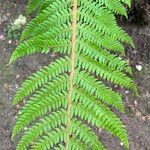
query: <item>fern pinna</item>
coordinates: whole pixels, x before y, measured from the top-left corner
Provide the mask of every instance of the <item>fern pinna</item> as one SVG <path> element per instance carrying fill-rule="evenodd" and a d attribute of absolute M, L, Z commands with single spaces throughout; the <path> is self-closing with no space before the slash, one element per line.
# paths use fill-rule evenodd
<path fill-rule="evenodd" d="M 62 149 L 69 150 L 85 150 L 89 149 L 96 150 L 101 150 L 106 149 L 100 141 L 97 135 L 93 132 L 92 127 L 102 128 L 108 131 L 113 135 L 119 138 L 125 147 L 129 148 L 127 133 L 125 127 L 118 117 L 111 111 L 110 106 L 124 112 L 121 94 L 109 87 L 110 83 L 136 91 L 136 87 L 131 78 L 127 76 L 133 73 L 125 60 L 118 56 L 119 54 L 124 55 L 124 50 L 123 43 L 127 43 L 134 46 L 131 38 L 117 25 L 116 21 L 115 14 L 120 14 L 126 16 L 126 5 L 130 6 L 130 0 L 41 0 L 29 0 L 26 14 L 29 14 L 37 9 L 38 11 L 36 18 L 30 21 L 23 31 L 20 42 L 20 45 L 16 48 L 11 57 L 10 62 L 14 62 L 17 58 L 34 53 L 41 53 L 56 52 L 61 54 L 62 58 L 57 58 L 54 62 L 49 65 L 44 67 L 35 73 L 24 82 L 14 97 L 14 105 L 26 98 L 28 99 L 20 112 L 15 126 L 12 133 L 12 138 L 22 131 L 22 136 L 17 146 L 17 150 L 24 150 L 28 149 L 37 150 L 45 150 L 49 149 L 62 150 Z"/>

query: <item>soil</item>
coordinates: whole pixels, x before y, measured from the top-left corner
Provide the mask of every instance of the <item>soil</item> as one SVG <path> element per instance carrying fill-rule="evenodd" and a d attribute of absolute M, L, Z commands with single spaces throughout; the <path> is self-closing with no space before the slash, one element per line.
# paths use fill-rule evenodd
<path fill-rule="evenodd" d="M 31 57 L 27 57 L 23 58 L 16 62 L 10 65 L 8 63 L 11 53 L 16 46 L 18 41 L 19 36 L 11 39 L 8 33 L 10 26 L 19 15 L 22 14 L 25 9 L 26 4 L 26 0 L 0 0 L 0 150 L 14 150 L 17 143 L 11 140 L 11 132 L 16 119 L 16 115 L 19 109 L 18 105 L 14 107 L 12 104 L 12 97 L 22 81 L 42 66 L 51 62 L 53 58 L 48 55 L 34 55 Z M 149 21 L 146 25 L 137 25 L 134 21 L 134 23 L 126 21 L 119 21 L 120 25 L 131 35 L 135 43 L 136 49 L 126 46 L 127 52 L 127 56 L 126 58 L 133 68 L 133 76 L 139 88 L 139 96 L 136 96 L 126 89 L 124 92 L 124 102 L 126 110 L 126 114 L 119 114 L 119 115 L 126 126 L 128 132 L 130 144 L 130 150 L 150 150 L 150 25 Z M 122 144 L 118 140 L 107 133 L 99 130 L 98 133 L 100 137 L 105 146 L 110 150 L 123 150 Z M 143 68 L 139 71 L 136 65 L 139 65 Z"/>

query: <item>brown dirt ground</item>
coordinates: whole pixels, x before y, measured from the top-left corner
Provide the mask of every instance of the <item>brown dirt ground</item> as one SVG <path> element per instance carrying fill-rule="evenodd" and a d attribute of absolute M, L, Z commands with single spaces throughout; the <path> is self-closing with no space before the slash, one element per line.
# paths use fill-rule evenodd
<path fill-rule="evenodd" d="M 42 66 L 49 63 L 53 59 L 48 55 L 35 55 L 31 57 L 27 57 L 22 59 L 11 65 L 8 65 L 8 62 L 10 55 L 17 43 L 17 40 L 8 38 L 8 34 L 9 25 L 24 11 L 26 2 L 25 0 L 0 0 L 0 150 L 15 150 L 15 142 L 11 141 L 11 134 L 12 128 L 15 122 L 15 117 L 20 106 L 12 107 L 12 98 L 16 90 L 19 86 L 23 79 Z M 131 22 L 124 22 L 124 21 L 120 23 L 123 27 L 133 38 L 135 42 L 136 48 L 134 49 L 127 47 L 127 58 L 132 66 L 133 67 L 134 77 L 137 84 L 139 86 L 140 94 L 138 97 L 135 96 L 128 91 L 123 91 L 126 93 L 124 97 L 124 102 L 126 110 L 126 114 L 119 114 L 119 115 L 126 126 L 128 132 L 130 144 L 130 150 L 150 150 L 150 23 L 146 25 L 142 26 L 133 25 Z M 123 148 L 117 139 L 116 139 L 109 134 L 103 131 L 97 131 L 102 141 L 106 147 L 110 150 L 123 150 Z M 138 71 L 135 66 L 138 65 L 142 65 L 142 70 Z"/>

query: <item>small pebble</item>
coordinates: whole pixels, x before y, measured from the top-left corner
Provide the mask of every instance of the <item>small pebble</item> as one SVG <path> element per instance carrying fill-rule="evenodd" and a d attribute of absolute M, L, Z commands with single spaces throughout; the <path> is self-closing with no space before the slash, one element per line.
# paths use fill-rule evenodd
<path fill-rule="evenodd" d="M 141 65 L 137 65 L 135 66 L 138 71 L 141 71 L 142 70 L 142 66 Z"/>
<path fill-rule="evenodd" d="M 27 130 L 27 127 L 25 127 L 24 130 Z"/>
<path fill-rule="evenodd" d="M 1 41 L 5 40 L 5 39 L 4 35 L 0 35 L 0 39 Z"/>
<path fill-rule="evenodd" d="M 123 142 L 120 142 L 120 145 L 123 146 L 124 145 Z"/>
<path fill-rule="evenodd" d="M 146 119 L 146 117 L 144 116 L 142 116 L 142 120 L 145 121 Z"/>
<path fill-rule="evenodd" d="M 138 117 L 142 117 L 142 113 L 139 111 L 138 111 L 134 114 Z"/>
<path fill-rule="evenodd" d="M 99 131 L 100 134 L 102 132 L 102 128 L 99 128 L 98 132 Z"/>
<path fill-rule="evenodd" d="M 10 95 L 9 100 L 12 100 L 12 97 Z"/>
<path fill-rule="evenodd" d="M 10 44 L 13 42 L 10 40 L 7 42 Z"/>
<path fill-rule="evenodd" d="M 138 52 L 135 50 L 134 49 L 133 54 L 136 54 Z"/>
<path fill-rule="evenodd" d="M 116 85 L 113 87 L 117 88 L 119 86 Z"/>
<path fill-rule="evenodd" d="M 137 101 L 135 99 L 134 104 L 136 108 L 137 106 Z"/>
<path fill-rule="evenodd" d="M 17 74 L 16 79 L 20 77 L 20 75 L 18 75 Z"/>
<path fill-rule="evenodd" d="M 129 94 L 129 91 L 127 90 L 124 92 L 127 94 Z"/>
<path fill-rule="evenodd" d="M 15 84 L 15 88 L 18 89 L 19 87 L 19 85 L 17 84 Z"/>
<path fill-rule="evenodd" d="M 17 109 L 20 108 L 20 105 L 17 104 L 16 107 Z"/>
<path fill-rule="evenodd" d="M 56 53 L 52 53 L 51 56 L 52 58 L 56 57 Z"/>

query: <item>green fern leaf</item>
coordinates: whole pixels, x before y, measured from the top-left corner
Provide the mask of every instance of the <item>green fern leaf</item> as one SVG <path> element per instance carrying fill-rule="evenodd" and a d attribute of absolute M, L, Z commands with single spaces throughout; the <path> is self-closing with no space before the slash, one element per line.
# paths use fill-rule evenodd
<path fill-rule="evenodd" d="M 60 74 L 65 73 L 63 72 L 68 71 L 69 67 L 68 60 L 70 60 L 66 57 L 65 59 L 58 59 L 57 61 L 50 65 L 45 67 L 36 73 L 32 76 L 22 84 L 22 86 L 18 91 L 15 96 L 14 99 L 13 103 L 15 104 L 22 100 L 24 98 L 28 96 L 41 86 L 49 81 L 54 77 L 58 76 Z"/>
<path fill-rule="evenodd" d="M 28 15 L 38 8 L 43 0 L 29 0 L 26 10 L 26 14 Z"/>
<path fill-rule="evenodd" d="M 61 110 L 54 112 L 48 116 L 47 116 L 40 120 L 40 122 L 38 122 L 33 126 L 26 131 L 26 135 L 25 133 L 24 136 L 23 136 L 18 144 L 17 148 L 18 150 L 22 148 L 22 149 L 26 149 L 31 143 L 32 145 L 32 142 L 40 137 L 43 133 L 47 133 L 48 132 L 54 128 L 55 128 L 63 123 L 64 125 L 66 120 L 64 117 L 64 116 L 66 112 L 64 109 L 61 109 Z"/>
<path fill-rule="evenodd" d="M 128 64 L 121 56 L 125 55 L 123 44 L 125 43 L 134 47 L 131 37 L 126 33 L 117 24 L 115 14 L 120 14 L 127 17 L 126 9 L 126 5 L 130 6 L 130 0 L 39 0 L 35 2 L 35 0 L 29 0 L 26 13 L 29 14 L 38 9 L 36 17 L 29 22 L 22 33 L 19 46 L 14 51 L 10 59 L 10 63 L 21 57 L 35 53 L 43 53 L 56 52 L 63 58 L 57 58 L 49 65 L 44 67 L 35 73 L 22 83 L 14 98 L 13 103 L 16 104 L 26 99 L 26 103 L 20 111 L 12 133 L 12 139 L 20 133 L 22 133 L 16 149 L 21 150 L 31 149 L 32 150 L 46 150 L 50 149 L 59 150 L 86 150 L 90 149 L 95 150 L 105 150 L 105 143 L 102 144 L 96 134 L 92 129 L 93 126 L 107 131 L 119 139 L 123 143 L 126 148 L 129 148 L 128 136 L 124 125 L 121 121 L 109 107 L 116 109 L 124 113 L 124 108 L 122 100 L 122 94 L 110 87 L 115 85 L 129 89 L 137 93 L 137 89 L 135 83 L 128 75 L 132 75 L 131 67 Z"/>

